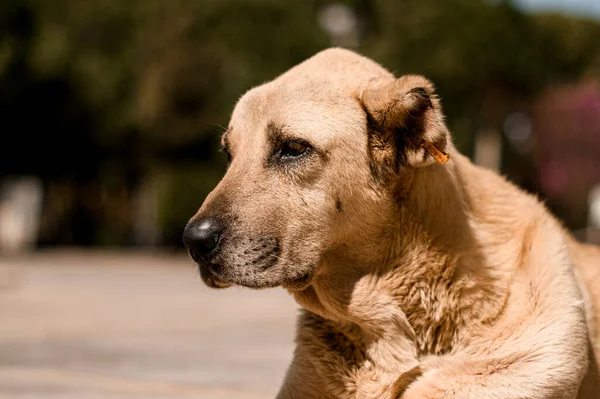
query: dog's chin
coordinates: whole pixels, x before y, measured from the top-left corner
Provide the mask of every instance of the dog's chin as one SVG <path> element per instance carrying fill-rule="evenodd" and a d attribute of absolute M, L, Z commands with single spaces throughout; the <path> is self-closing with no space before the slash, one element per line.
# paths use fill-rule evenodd
<path fill-rule="evenodd" d="M 232 275 L 225 278 L 217 276 L 209 272 L 211 281 L 206 284 L 214 288 L 225 288 L 232 285 L 235 285 L 255 290 L 259 290 L 278 287 L 280 286 L 288 290 L 293 291 L 302 290 L 306 288 L 311 284 L 313 276 L 313 272 L 308 272 L 298 277 L 284 279 L 265 276 L 256 276 L 250 277 L 242 275 L 240 276 Z"/>
<path fill-rule="evenodd" d="M 282 280 L 280 279 L 258 278 L 248 279 L 242 277 L 238 279 L 234 278 L 230 280 L 236 285 L 256 290 L 258 290 L 278 287 L 280 286 L 285 289 L 291 291 L 297 291 L 305 289 L 311 284 L 313 276 L 312 271 L 297 278 L 291 278 Z"/>
<path fill-rule="evenodd" d="M 255 290 L 259 290 L 278 287 L 281 286 L 281 287 L 290 291 L 297 291 L 305 289 L 311 284 L 312 276 L 308 274 L 299 278 L 282 281 L 278 280 L 262 279 L 256 279 L 248 280 L 243 278 L 239 279 L 232 278 L 231 281 L 236 285 Z"/>
<path fill-rule="evenodd" d="M 262 273 L 235 272 L 227 268 L 217 268 L 221 270 L 215 270 L 201 261 L 198 265 L 201 277 L 204 282 L 208 287 L 216 289 L 222 289 L 235 285 L 257 290 L 277 287 L 280 286 L 290 291 L 296 291 L 306 289 L 311 283 L 315 272 L 310 268 L 290 276 L 284 272 L 271 269 Z"/>

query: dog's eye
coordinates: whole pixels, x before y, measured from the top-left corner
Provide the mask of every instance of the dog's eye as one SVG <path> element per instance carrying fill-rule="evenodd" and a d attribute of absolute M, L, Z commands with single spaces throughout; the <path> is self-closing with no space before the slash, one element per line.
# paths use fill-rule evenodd
<path fill-rule="evenodd" d="M 227 163 L 230 164 L 232 159 L 230 151 L 225 147 L 221 147 L 220 150 L 222 152 L 226 155 L 227 159 Z"/>
<path fill-rule="evenodd" d="M 282 145 L 281 152 L 281 157 L 296 157 L 300 156 L 306 152 L 308 148 L 308 145 L 297 141 L 287 141 Z"/>

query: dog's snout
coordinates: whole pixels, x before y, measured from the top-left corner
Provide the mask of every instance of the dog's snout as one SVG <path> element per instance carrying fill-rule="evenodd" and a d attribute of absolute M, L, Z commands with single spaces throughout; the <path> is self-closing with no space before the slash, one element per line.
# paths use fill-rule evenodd
<path fill-rule="evenodd" d="M 189 223 L 184 230 L 183 241 L 186 246 L 192 253 L 193 259 L 204 258 L 212 253 L 218 245 L 223 229 L 222 225 L 215 217 L 208 217 Z"/>

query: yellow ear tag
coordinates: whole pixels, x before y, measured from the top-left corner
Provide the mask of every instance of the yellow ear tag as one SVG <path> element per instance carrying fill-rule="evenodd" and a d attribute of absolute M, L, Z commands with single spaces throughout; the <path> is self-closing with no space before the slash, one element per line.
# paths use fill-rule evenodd
<path fill-rule="evenodd" d="M 445 164 L 449 159 L 449 154 L 445 153 L 441 151 L 432 143 L 425 140 L 424 139 L 422 144 L 426 151 L 433 157 L 437 160 L 439 164 Z"/>

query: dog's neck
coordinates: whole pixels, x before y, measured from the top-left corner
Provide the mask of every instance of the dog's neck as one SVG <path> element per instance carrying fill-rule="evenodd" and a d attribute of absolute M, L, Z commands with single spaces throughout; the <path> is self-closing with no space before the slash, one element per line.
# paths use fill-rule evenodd
<path fill-rule="evenodd" d="M 398 205 L 387 218 L 391 222 L 381 224 L 374 230 L 365 232 L 371 237 L 357 237 L 357 242 L 339 246 L 326 254 L 321 271 L 309 288 L 294 293 L 297 301 L 307 309 L 325 318 L 343 323 L 354 323 L 368 330 L 378 329 L 386 331 L 385 324 L 396 325 L 407 320 L 414 331 L 414 339 L 420 353 L 440 354 L 449 351 L 460 339 L 461 331 L 469 321 L 484 321 L 492 319 L 499 313 L 505 300 L 505 288 L 503 276 L 486 267 L 484 254 L 479 252 L 481 245 L 475 236 L 472 221 L 472 195 L 463 190 L 462 173 L 469 173 L 470 162 L 456 154 L 458 159 L 443 166 L 439 165 L 414 171 L 411 187 L 398 201 Z"/>

